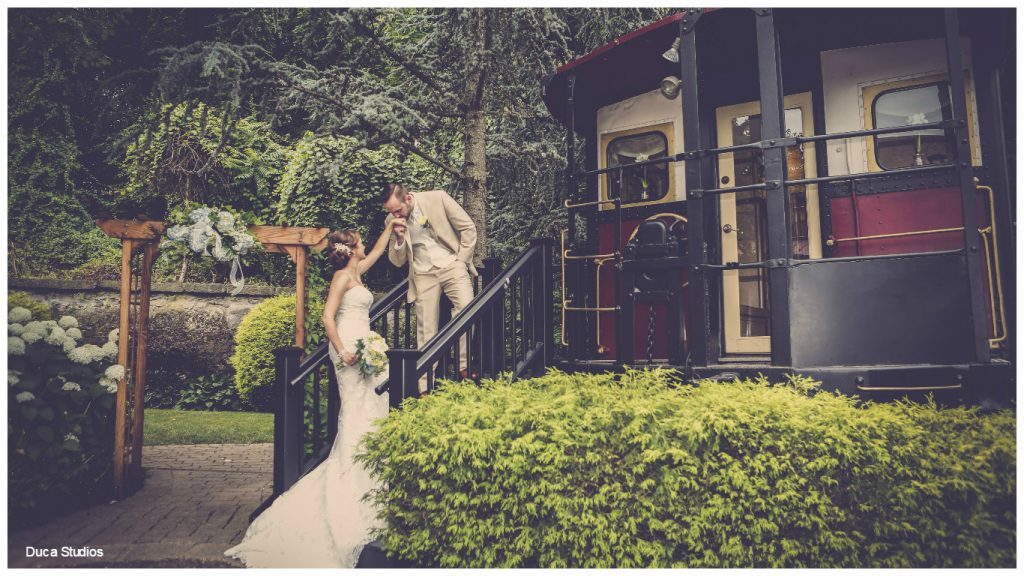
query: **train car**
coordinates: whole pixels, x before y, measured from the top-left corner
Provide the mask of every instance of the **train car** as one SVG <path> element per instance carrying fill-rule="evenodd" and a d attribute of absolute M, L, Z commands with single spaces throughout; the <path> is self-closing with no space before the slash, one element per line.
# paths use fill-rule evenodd
<path fill-rule="evenodd" d="M 799 373 L 821 380 L 825 388 L 875 399 L 933 394 L 940 400 L 1007 404 L 1015 398 L 1015 247 L 1013 143 L 1015 27 L 1013 10 L 993 9 L 688 9 L 639 29 L 566 64 L 544 81 L 544 100 L 551 114 L 567 128 L 568 176 L 564 198 L 569 220 L 561 244 L 561 357 L 567 370 L 604 370 L 632 366 L 665 365 L 679 368 L 690 378 L 721 378 Z"/>

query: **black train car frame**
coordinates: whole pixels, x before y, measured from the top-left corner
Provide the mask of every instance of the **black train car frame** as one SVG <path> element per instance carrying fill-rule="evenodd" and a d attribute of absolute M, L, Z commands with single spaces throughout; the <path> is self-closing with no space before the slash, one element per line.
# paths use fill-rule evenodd
<path fill-rule="evenodd" d="M 563 366 L 570 370 L 602 370 L 654 364 L 676 366 L 695 378 L 801 373 L 821 380 L 826 388 L 879 400 L 932 393 L 941 401 L 1010 403 L 1015 397 L 1015 269 L 1014 172 L 1008 159 L 1007 116 L 1014 105 L 1014 13 L 997 9 L 691 9 L 651 24 L 559 68 L 544 84 L 544 99 L 551 113 L 568 128 L 567 228 L 561 236 Z M 577 134 L 583 138 L 585 170 L 576 163 Z"/>

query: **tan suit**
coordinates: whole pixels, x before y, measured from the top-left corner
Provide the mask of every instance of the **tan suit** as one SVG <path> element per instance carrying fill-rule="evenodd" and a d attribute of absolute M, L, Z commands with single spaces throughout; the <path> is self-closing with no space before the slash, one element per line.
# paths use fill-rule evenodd
<path fill-rule="evenodd" d="M 417 273 L 414 269 L 413 243 L 408 228 L 402 247 L 397 248 L 397 235 L 393 233 L 388 246 L 388 257 L 393 264 L 400 267 L 408 263 L 409 285 L 407 300 L 415 303 L 417 331 L 417 344 L 420 349 L 436 334 L 438 328 L 439 302 L 441 289 L 453 303 L 453 317 L 473 299 L 472 277 L 478 274 L 472 261 L 477 235 L 475 224 L 462 207 L 443 190 L 414 192 L 414 205 L 427 220 L 422 226 L 429 228 L 437 244 L 454 253 L 457 259 L 444 269 L 435 269 L 428 273 Z M 465 370 L 467 348 L 464 339 L 460 345 L 460 368 Z M 421 379 L 420 389 L 425 391 L 425 381 Z M 389 215 L 385 222 L 389 222 L 393 217 Z"/>

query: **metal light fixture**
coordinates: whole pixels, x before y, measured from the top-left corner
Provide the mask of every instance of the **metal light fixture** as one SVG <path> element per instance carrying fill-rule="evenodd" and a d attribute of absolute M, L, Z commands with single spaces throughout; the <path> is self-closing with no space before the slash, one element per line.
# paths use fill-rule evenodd
<path fill-rule="evenodd" d="M 662 57 L 667 60 L 674 63 L 679 63 L 679 56 L 680 38 L 676 37 L 670 48 L 662 54 Z"/>
<path fill-rule="evenodd" d="M 670 100 L 675 98 L 679 95 L 681 88 L 681 80 L 674 76 L 668 76 L 661 80 L 660 87 L 660 91 L 663 96 Z"/>

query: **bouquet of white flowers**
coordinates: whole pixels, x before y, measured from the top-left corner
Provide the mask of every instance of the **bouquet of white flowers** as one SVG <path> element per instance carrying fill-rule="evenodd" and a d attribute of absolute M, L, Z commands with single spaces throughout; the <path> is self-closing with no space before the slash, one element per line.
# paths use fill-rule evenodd
<path fill-rule="evenodd" d="M 169 242 L 183 244 L 197 254 L 211 256 L 219 261 L 232 261 L 230 280 L 235 289 L 231 295 L 237 295 L 244 286 L 244 276 L 241 269 L 240 257 L 250 251 L 257 242 L 237 216 L 230 211 L 202 206 L 191 211 L 185 224 L 174 225 L 167 230 L 166 235 Z"/>
<path fill-rule="evenodd" d="M 386 353 L 388 346 L 384 338 L 375 332 L 371 331 L 366 337 L 358 340 L 356 344 L 356 353 L 359 358 L 358 365 L 361 374 L 365 377 L 378 375 L 385 370 L 388 364 L 388 359 Z"/>

